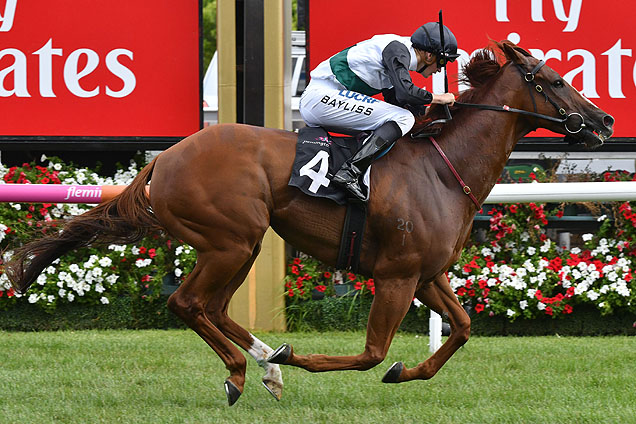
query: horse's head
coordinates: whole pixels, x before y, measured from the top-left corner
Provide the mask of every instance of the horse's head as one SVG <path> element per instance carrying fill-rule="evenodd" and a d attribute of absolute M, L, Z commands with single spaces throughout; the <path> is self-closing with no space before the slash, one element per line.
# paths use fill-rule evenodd
<path fill-rule="evenodd" d="M 587 148 L 595 148 L 603 144 L 604 140 L 610 137 L 613 133 L 614 118 L 596 106 L 561 77 L 558 73 L 523 49 L 508 41 L 497 43 L 506 57 L 519 72 L 519 77 L 530 89 L 524 91 L 528 97 L 527 104 L 540 114 L 557 118 L 553 121 L 528 116 L 532 126 L 538 123 L 543 127 L 564 135 L 569 139 L 585 143 Z"/>

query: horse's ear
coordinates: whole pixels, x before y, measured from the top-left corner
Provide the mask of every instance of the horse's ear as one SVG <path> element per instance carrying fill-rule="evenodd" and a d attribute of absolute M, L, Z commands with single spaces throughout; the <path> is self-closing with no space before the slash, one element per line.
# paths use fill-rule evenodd
<path fill-rule="evenodd" d="M 531 54 L 522 48 L 511 42 L 507 40 L 505 40 L 500 43 L 500 46 L 505 55 L 507 59 L 515 63 L 520 64 L 524 63 L 528 60 L 525 58 L 533 56 Z"/>

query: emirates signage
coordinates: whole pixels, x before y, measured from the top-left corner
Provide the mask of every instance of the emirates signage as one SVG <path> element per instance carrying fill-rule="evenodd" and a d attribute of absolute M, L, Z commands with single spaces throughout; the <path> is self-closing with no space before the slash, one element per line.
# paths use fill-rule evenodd
<path fill-rule="evenodd" d="M 146 138 L 182 138 L 201 128 L 200 32 L 200 0 L 156 0 L 151 2 L 134 0 L 0 0 L 0 134 L 0 138 L 22 138 L 55 139 L 63 137 L 92 137 L 142 140 Z"/>
<path fill-rule="evenodd" d="M 584 0 L 487 0 L 425 1 L 407 0 L 388 2 L 378 0 L 346 2 L 331 0 L 311 0 L 309 11 L 309 35 L 310 67 L 314 67 L 320 62 L 338 51 L 376 34 L 389 33 L 408 35 L 425 22 L 437 21 L 439 9 L 443 10 L 445 24 L 451 28 L 458 40 L 461 57 L 448 68 L 452 91 L 466 89 L 451 83 L 456 79 L 459 67 L 466 63 L 473 52 L 488 45 L 490 39 L 497 40 L 509 39 L 527 50 L 558 72 L 591 101 L 616 118 L 615 137 L 636 137 L 636 122 L 631 115 L 636 108 L 636 33 L 633 29 L 633 18 L 636 14 L 636 2 Z M 414 81 L 419 85 L 438 92 L 443 91 L 443 75 L 437 74 L 431 81 L 415 76 Z M 546 131 L 529 135 L 549 136 L 554 134 Z M 332 15 L 334 10 L 338 11 L 337 16 Z"/>

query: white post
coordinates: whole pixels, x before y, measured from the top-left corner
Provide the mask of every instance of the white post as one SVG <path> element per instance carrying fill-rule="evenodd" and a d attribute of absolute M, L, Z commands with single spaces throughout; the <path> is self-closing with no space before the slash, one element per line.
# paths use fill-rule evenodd
<path fill-rule="evenodd" d="M 442 343 L 442 320 L 441 316 L 432 310 L 430 311 L 429 326 L 429 348 L 430 352 L 434 353 L 441 347 Z"/>

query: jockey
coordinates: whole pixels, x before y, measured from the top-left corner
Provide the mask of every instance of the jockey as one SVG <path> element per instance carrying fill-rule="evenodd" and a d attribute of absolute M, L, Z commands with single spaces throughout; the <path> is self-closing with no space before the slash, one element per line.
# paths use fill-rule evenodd
<path fill-rule="evenodd" d="M 319 64 L 311 73 L 311 81 L 301 96 L 300 113 L 306 124 L 313 127 L 322 126 L 330 130 L 344 132 L 348 130 L 374 130 L 364 141 L 363 146 L 341 168 L 330 181 L 347 188 L 359 200 L 366 202 L 368 198 L 361 189 L 359 180 L 373 162 L 389 150 L 399 138 L 409 132 L 415 123 L 415 116 L 410 110 L 421 112 L 426 110 L 425 106 L 433 103 L 453 105 L 455 98 L 452 93 L 434 94 L 413 84 L 409 71 L 416 71 L 426 78 L 439 71 L 449 61 L 454 61 L 458 56 L 456 38 L 448 28 L 444 26 L 444 51 L 442 52 L 439 22 L 429 22 L 417 29 L 410 38 L 391 34 L 374 36 L 340 52 Z M 383 93 L 384 101 L 370 97 L 379 93 Z"/>

